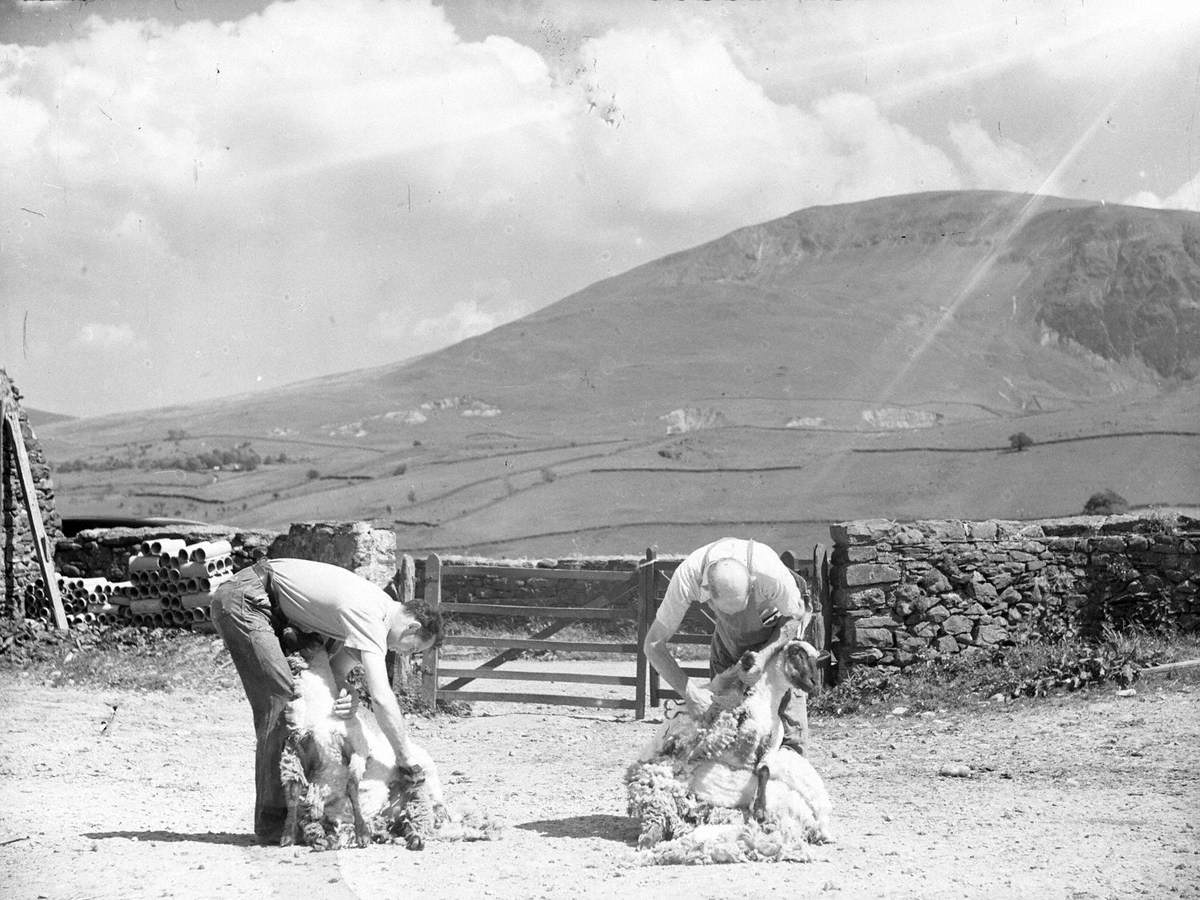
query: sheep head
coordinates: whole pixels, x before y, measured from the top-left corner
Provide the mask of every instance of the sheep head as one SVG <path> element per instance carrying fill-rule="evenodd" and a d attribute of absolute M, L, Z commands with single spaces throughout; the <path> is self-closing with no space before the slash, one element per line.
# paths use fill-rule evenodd
<path fill-rule="evenodd" d="M 380 815 L 383 830 L 404 841 L 409 850 L 422 850 L 427 840 L 432 837 L 438 821 L 437 813 L 428 792 L 425 771 L 419 764 L 411 767 L 398 766 L 395 777 L 390 785 L 390 802 Z"/>
<path fill-rule="evenodd" d="M 784 676 L 793 689 L 801 691 L 810 696 L 814 696 L 820 692 L 821 680 L 818 665 L 820 655 L 816 648 L 805 640 L 791 641 L 783 650 L 782 669 Z"/>

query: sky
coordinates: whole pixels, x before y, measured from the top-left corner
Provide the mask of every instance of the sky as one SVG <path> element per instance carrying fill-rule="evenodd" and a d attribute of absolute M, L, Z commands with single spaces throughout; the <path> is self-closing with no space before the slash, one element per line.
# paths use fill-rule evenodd
<path fill-rule="evenodd" d="M 1190 0 L 546 0 L 302 0 L 268 3 L 250 0 L 0 0 L 0 362 L 35 409 L 87 417 L 256 392 L 322 375 L 398 362 L 492 329 L 638 264 L 804 208 L 928 190 L 995 189 L 1200 211 L 1200 4 Z"/>

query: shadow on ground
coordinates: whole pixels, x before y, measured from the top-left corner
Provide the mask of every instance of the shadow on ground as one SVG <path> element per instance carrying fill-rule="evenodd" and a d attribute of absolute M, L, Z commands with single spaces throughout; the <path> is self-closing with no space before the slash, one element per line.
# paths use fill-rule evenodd
<path fill-rule="evenodd" d="M 624 816 L 595 814 L 548 820 L 542 820 L 523 823 L 514 827 L 535 832 L 545 837 L 588 838 L 600 838 L 630 845 L 635 845 L 639 832 L 637 820 Z"/>
<path fill-rule="evenodd" d="M 241 846 L 255 846 L 257 842 L 254 834 L 216 832 L 196 833 L 182 833 L 160 830 L 150 831 L 118 831 L 85 833 L 83 837 L 96 840 L 120 838 L 141 841 L 178 842 L 192 842 Z"/>

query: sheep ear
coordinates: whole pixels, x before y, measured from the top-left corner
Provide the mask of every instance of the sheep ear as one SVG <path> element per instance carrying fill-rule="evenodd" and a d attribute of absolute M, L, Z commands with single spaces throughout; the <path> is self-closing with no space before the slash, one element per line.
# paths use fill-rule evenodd
<path fill-rule="evenodd" d="M 819 653 L 815 647 L 809 642 L 801 640 L 797 642 L 811 658 L 816 659 L 819 655 Z"/>

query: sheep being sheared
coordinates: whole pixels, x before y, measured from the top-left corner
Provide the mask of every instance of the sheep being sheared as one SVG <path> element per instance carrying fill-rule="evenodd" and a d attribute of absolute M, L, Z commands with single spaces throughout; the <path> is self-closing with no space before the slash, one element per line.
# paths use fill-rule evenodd
<path fill-rule="evenodd" d="M 397 766 L 394 752 L 375 719 L 360 667 L 350 673 L 348 686 L 358 694 L 358 704 L 352 717 L 343 719 L 334 714 L 335 682 L 328 655 L 319 638 L 286 629 L 284 643 L 295 684 L 295 695 L 285 712 L 288 731 L 280 762 L 280 774 L 289 807 L 280 843 L 285 846 L 300 843 L 319 849 L 336 849 L 352 845 L 363 847 L 372 842 L 403 842 L 411 849 L 421 849 L 427 840 L 477 840 L 495 837 L 496 826 L 480 816 L 452 816 L 445 803 L 436 765 L 423 748 L 412 744 L 415 765 L 409 768 Z"/>
<path fill-rule="evenodd" d="M 710 682 L 715 704 L 697 721 L 685 713 L 668 720 L 626 775 L 629 814 L 642 821 L 638 847 L 645 851 L 644 861 L 659 863 L 690 863 L 798 860 L 809 859 L 808 844 L 832 841 L 831 804 L 819 775 L 805 757 L 782 744 L 783 729 L 779 711 L 789 690 L 815 692 L 817 651 L 808 642 L 792 641 L 765 664 L 761 678 L 747 689 L 740 676 L 754 665 L 752 653 Z"/>

